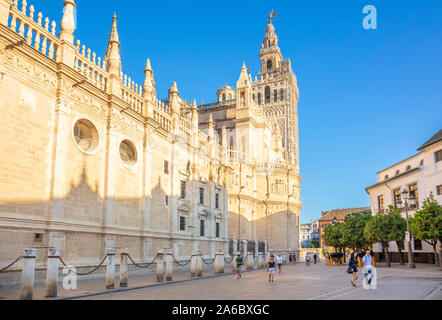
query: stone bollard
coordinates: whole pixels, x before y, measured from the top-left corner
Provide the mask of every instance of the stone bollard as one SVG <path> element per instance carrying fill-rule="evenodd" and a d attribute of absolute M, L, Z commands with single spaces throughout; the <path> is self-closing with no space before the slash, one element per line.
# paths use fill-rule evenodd
<path fill-rule="evenodd" d="M 264 267 L 263 257 L 263 253 L 261 252 L 259 252 L 258 255 L 258 269 L 260 269 Z"/>
<path fill-rule="evenodd" d="M 220 274 L 224 273 L 224 252 L 222 251 L 220 251 L 219 256 L 219 272 Z"/>
<path fill-rule="evenodd" d="M 20 295 L 20 300 L 32 300 L 33 295 L 33 291 L 35 272 L 35 265 L 36 249 L 28 248 L 24 250 L 24 255 L 23 257 L 24 261 L 22 273 L 22 279 Z"/>
<path fill-rule="evenodd" d="M 125 248 L 121 250 L 120 255 L 120 287 L 127 287 L 128 285 L 128 248 Z"/>
<path fill-rule="evenodd" d="M 196 264 L 196 276 L 198 277 L 202 277 L 202 254 L 200 251 L 197 255 Z"/>
<path fill-rule="evenodd" d="M 198 252 L 194 250 L 193 249 L 192 253 L 190 265 L 190 276 L 195 278 L 196 274 L 197 258 Z"/>
<path fill-rule="evenodd" d="M 248 252 L 247 255 L 247 260 L 246 267 L 247 265 L 247 270 L 252 270 L 253 268 L 253 257 L 252 252 Z"/>
<path fill-rule="evenodd" d="M 159 249 L 157 253 L 157 268 L 156 272 L 157 282 L 162 282 L 164 281 L 163 277 L 164 261 L 164 251 L 163 249 Z"/>
<path fill-rule="evenodd" d="M 107 253 L 108 263 L 106 269 L 106 289 L 112 289 L 114 288 L 115 278 L 115 262 L 114 258 L 115 254 L 115 248 L 109 248 L 107 249 Z"/>
<path fill-rule="evenodd" d="M 166 281 L 172 281 L 173 279 L 173 258 L 172 256 L 173 254 L 171 249 L 170 248 L 166 254 Z"/>
<path fill-rule="evenodd" d="M 224 256 L 223 252 L 217 252 L 215 255 L 215 261 L 214 268 L 215 274 L 219 274 L 224 273 Z"/>
<path fill-rule="evenodd" d="M 47 272 L 46 279 L 45 296 L 46 298 L 53 297 L 57 297 L 57 287 L 59 272 L 59 249 L 49 248 L 48 253 Z"/>
<path fill-rule="evenodd" d="M 237 272 L 237 264 L 236 260 L 238 255 L 239 255 L 239 252 L 233 252 L 233 254 L 232 258 L 233 258 L 232 262 L 233 272 Z"/>

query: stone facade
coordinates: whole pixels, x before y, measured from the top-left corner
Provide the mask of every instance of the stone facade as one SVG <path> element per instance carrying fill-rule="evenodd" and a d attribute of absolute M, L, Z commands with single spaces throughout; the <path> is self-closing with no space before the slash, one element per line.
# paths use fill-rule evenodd
<path fill-rule="evenodd" d="M 177 85 L 173 83 L 165 100 L 159 100 L 156 95 L 154 73 L 148 59 L 144 69 L 145 77 L 143 85 L 135 84 L 123 71 L 116 15 L 114 16 L 106 54 L 103 60 L 75 39 L 74 11 L 77 7 L 73 0 L 64 0 L 65 11 L 58 33 L 54 23 L 23 1 L 0 0 L 0 133 L 3 137 L 0 142 L 0 261 L 8 261 L 21 254 L 26 247 L 57 247 L 65 259 L 72 263 L 87 265 L 97 263 L 108 247 L 127 247 L 132 256 L 142 261 L 154 256 L 158 248 L 172 248 L 176 256 L 188 256 L 194 248 L 211 255 L 217 250 L 229 251 L 229 239 L 268 242 L 275 250 L 296 250 L 298 246 L 300 199 L 297 132 L 297 86 L 289 61 L 275 60 L 275 67 L 260 73 L 260 80 L 253 82 L 243 67 L 236 89 L 223 90 L 233 98 L 225 104 L 198 107 L 195 102 L 188 102 L 180 97 Z M 280 109 L 286 111 L 270 114 L 272 104 L 262 105 L 257 102 L 257 92 L 266 85 L 285 89 Z M 46 251 L 37 252 L 37 264 L 44 264 Z M 269 21 L 266 38 L 273 27 Z M 262 49 L 261 60 L 267 56 Z"/>
<path fill-rule="evenodd" d="M 382 170 L 377 173 L 377 184 L 365 188 L 370 197 L 372 215 L 383 214 L 388 210 L 389 205 L 402 209 L 402 216 L 406 219 L 406 212 L 404 206 L 402 191 L 408 191 L 408 196 L 413 195 L 416 200 L 409 203 L 408 209 L 410 217 L 414 216 L 415 211 L 421 208 L 425 199 L 432 193 L 440 205 L 442 202 L 442 129 L 418 149 L 418 153 L 387 168 Z M 412 239 L 412 250 L 415 256 L 415 262 L 429 263 L 434 263 L 435 259 L 433 247 L 425 241 L 416 240 Z M 393 262 L 400 261 L 399 252 L 397 242 L 390 242 L 389 247 Z M 377 259 L 385 259 L 381 244 L 374 244 L 373 248 Z M 401 250 L 406 262 L 408 259 L 408 245 L 405 241 L 400 242 Z M 440 241 L 438 245 L 438 251 L 441 247 Z"/>

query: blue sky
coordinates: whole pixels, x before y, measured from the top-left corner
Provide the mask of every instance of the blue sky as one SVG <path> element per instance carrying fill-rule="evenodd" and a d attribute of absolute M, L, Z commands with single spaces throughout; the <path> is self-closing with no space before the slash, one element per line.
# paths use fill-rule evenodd
<path fill-rule="evenodd" d="M 95 1 L 77 0 L 77 26 L 76 37 L 99 56 L 103 57 L 110 30 L 113 13 L 117 12 L 123 70 L 138 83 L 142 85 L 145 60 L 150 57 L 155 74 L 158 96 L 165 97 L 172 81 L 176 81 L 181 95 L 188 100 L 195 98 L 206 103 L 215 101 L 217 88 L 227 82 L 233 86 L 239 76 L 243 60 L 250 66 L 254 77 L 259 69 L 258 51 L 265 32 L 266 22 L 265 15 L 272 9 L 279 13 L 274 22 L 283 56 L 291 59 L 300 91 L 299 111 L 300 155 L 303 207 L 300 220 L 304 223 L 321 216 L 321 211 L 337 208 L 369 206 L 369 199 L 364 188 L 376 182 L 376 172 L 415 153 L 417 147 L 442 128 L 442 0 L 413 1 L 405 0 L 361 1 L 357 0 L 275 1 L 160 1 Z M 34 6 L 59 24 L 62 14 L 62 0 L 29 0 Z M 362 29 L 363 7 L 369 4 L 377 6 L 378 30 L 366 30 Z"/>

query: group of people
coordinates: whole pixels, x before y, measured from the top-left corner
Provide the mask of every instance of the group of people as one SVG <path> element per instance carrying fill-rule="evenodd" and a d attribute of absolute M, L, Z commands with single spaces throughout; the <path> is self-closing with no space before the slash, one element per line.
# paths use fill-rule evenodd
<path fill-rule="evenodd" d="M 311 258 L 310 253 L 307 253 L 305 258 L 306 264 L 306 266 L 310 266 Z M 318 261 L 319 261 L 317 253 L 315 252 L 313 255 L 313 261 L 315 265 Z"/>
<path fill-rule="evenodd" d="M 373 260 L 370 249 L 367 249 L 364 256 L 362 257 L 361 262 L 361 266 L 364 270 L 364 276 L 369 286 L 371 284 L 373 269 Z M 351 284 L 353 287 L 357 287 L 355 282 L 358 278 L 358 271 L 357 267 L 358 267 L 357 253 L 353 252 L 351 255 L 349 260 L 347 272 L 351 274 L 352 274 Z"/>
<path fill-rule="evenodd" d="M 269 275 L 268 282 L 274 282 L 274 276 L 276 272 L 276 267 L 278 268 L 278 272 L 281 273 L 283 262 L 283 258 L 279 253 L 276 258 L 276 260 L 274 255 L 271 255 L 269 260 L 267 263 L 267 270 Z M 239 253 L 236 259 L 237 275 L 237 279 L 242 279 L 241 270 L 244 264 L 244 260 Z M 296 255 L 292 252 L 289 256 L 289 264 L 296 264 Z M 306 265 L 309 266 L 310 264 L 310 256 L 311 255 L 307 254 L 306 259 Z M 318 255 L 315 253 L 313 257 L 314 264 L 316 264 L 318 260 Z"/>

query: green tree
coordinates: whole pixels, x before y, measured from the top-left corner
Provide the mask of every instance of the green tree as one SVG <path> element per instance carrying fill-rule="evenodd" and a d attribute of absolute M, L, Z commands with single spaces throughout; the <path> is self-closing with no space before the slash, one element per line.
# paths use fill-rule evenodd
<path fill-rule="evenodd" d="M 371 243 L 381 243 L 384 251 L 386 254 L 386 263 L 387 267 L 391 267 L 390 257 L 388 249 L 390 241 L 399 241 L 403 239 L 406 228 L 406 222 L 404 218 L 397 212 L 390 212 L 384 215 L 378 214 L 370 219 L 366 224 L 364 231 L 364 237 Z"/>
<path fill-rule="evenodd" d="M 404 255 L 401 248 L 400 242 L 404 243 L 403 240 L 404 242 L 406 227 L 406 222 L 405 220 L 401 222 L 400 229 L 404 231 L 404 233 L 402 239 L 396 240 L 397 247 L 399 252 L 400 262 L 401 266 L 405 264 Z M 390 213 L 395 213 L 401 215 L 401 210 L 391 205 L 390 204 L 387 210 L 386 209 L 387 214 Z"/>
<path fill-rule="evenodd" d="M 368 211 L 361 214 L 355 214 L 347 216 L 345 219 L 342 232 L 343 236 L 343 241 L 346 247 L 354 249 L 361 250 L 367 246 L 371 245 L 364 236 L 364 229 L 366 224 L 372 217 L 371 213 L 372 212 Z"/>
<path fill-rule="evenodd" d="M 337 223 L 333 225 L 331 224 L 329 225 L 324 229 L 323 238 L 325 245 L 329 246 L 334 247 L 336 252 L 340 251 L 341 253 L 343 248 L 345 248 L 345 244 L 343 240 L 343 233 L 342 235 L 343 227 L 344 223 Z"/>
<path fill-rule="evenodd" d="M 319 241 L 315 240 L 314 239 L 311 243 L 311 248 L 319 248 Z"/>
<path fill-rule="evenodd" d="M 442 244 L 442 207 L 434 198 L 433 193 L 430 193 L 430 196 L 424 200 L 422 209 L 417 211 L 416 212 L 413 218 L 409 219 L 410 230 L 414 237 L 420 240 L 423 240 L 428 243 L 432 246 L 435 254 L 436 260 L 436 265 L 439 266 L 440 264 L 440 256 L 437 250 L 437 243 L 439 240 Z"/>

